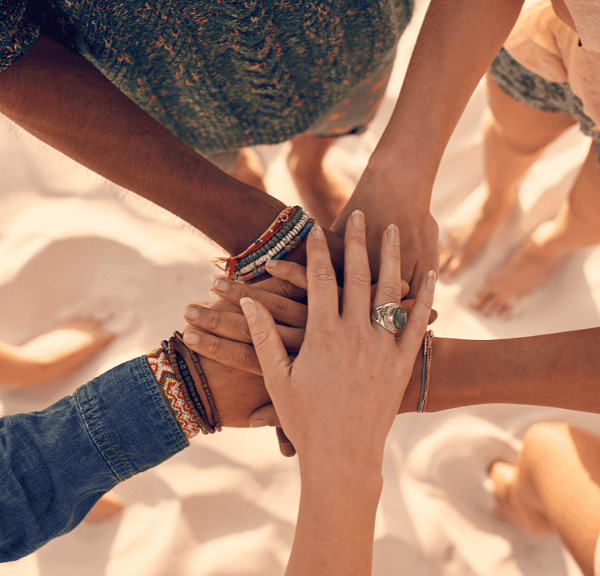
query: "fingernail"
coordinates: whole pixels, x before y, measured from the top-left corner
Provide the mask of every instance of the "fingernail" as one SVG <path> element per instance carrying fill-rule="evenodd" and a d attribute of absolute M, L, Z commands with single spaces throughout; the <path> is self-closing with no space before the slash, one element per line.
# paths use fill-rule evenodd
<path fill-rule="evenodd" d="M 429 290 L 433 292 L 435 287 L 436 281 L 436 274 L 433 270 L 428 273 L 427 278 L 426 285 Z"/>
<path fill-rule="evenodd" d="M 240 305 L 243 311 L 246 318 L 249 322 L 253 322 L 257 317 L 257 309 L 255 304 L 250 298 L 244 297 L 240 299 Z"/>
<path fill-rule="evenodd" d="M 249 427 L 254 428 L 264 427 L 268 425 L 267 422 L 261 419 L 254 419 L 249 422 Z"/>
<path fill-rule="evenodd" d="M 265 265 L 266 269 L 274 269 L 278 264 L 279 262 L 280 261 L 271 259 L 272 260 L 268 260 Z"/>
<path fill-rule="evenodd" d="M 359 210 L 355 210 L 351 215 L 352 221 L 355 227 L 360 230 L 364 230 L 365 228 L 365 220 L 363 212 Z"/>
<path fill-rule="evenodd" d="M 394 224 L 390 224 L 387 229 L 387 236 L 388 240 L 392 245 L 397 246 L 399 245 L 399 232 L 398 227 Z"/>
<path fill-rule="evenodd" d="M 314 225 L 312 229 L 312 235 L 317 239 L 322 239 L 323 237 L 323 232 L 321 227 L 317 225 Z"/>
<path fill-rule="evenodd" d="M 185 331 L 183 337 L 185 343 L 194 346 L 192 345 L 197 345 L 199 342 L 199 337 L 197 333 L 190 331 Z"/>
<path fill-rule="evenodd" d="M 225 280 L 218 278 L 217 278 L 213 284 L 213 288 L 217 291 L 221 292 L 225 292 L 229 290 L 229 285 Z"/>
<path fill-rule="evenodd" d="M 197 319 L 199 314 L 197 309 L 193 306 L 187 306 L 184 311 L 184 317 L 189 321 L 193 321 Z"/>

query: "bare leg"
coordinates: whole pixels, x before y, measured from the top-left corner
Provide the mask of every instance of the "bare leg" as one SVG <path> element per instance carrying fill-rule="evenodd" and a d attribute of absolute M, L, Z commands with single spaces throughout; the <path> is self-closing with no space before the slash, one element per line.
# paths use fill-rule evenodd
<path fill-rule="evenodd" d="M 592 143 L 589 153 L 567 200 L 554 220 L 540 224 L 525 242 L 516 249 L 499 269 L 488 278 L 484 286 L 478 293 L 471 306 L 487 316 L 496 315 L 510 317 L 513 304 L 519 299 L 531 293 L 543 285 L 563 258 L 579 250 L 600 244 L 600 175 L 597 164 L 594 141 Z"/>
<path fill-rule="evenodd" d="M 558 533 L 586 576 L 593 576 L 594 553 L 600 530 L 600 437 L 561 423 L 541 423 L 530 428 L 525 436 L 517 467 L 500 462 L 494 464 L 490 472 L 496 495 L 497 513 L 528 532 L 540 535 Z"/>
<path fill-rule="evenodd" d="M 517 201 L 517 184 L 549 144 L 576 122 L 567 114 L 541 111 L 518 102 L 504 92 L 488 74 L 487 80 L 489 104 L 493 119 L 486 131 L 484 147 L 484 168 L 487 191 L 487 196 L 478 216 L 451 229 L 447 245 L 442 249 L 440 259 L 440 276 L 442 280 L 449 281 L 478 258 L 495 229 Z"/>
<path fill-rule="evenodd" d="M 57 379 L 73 370 L 108 346 L 117 336 L 105 328 L 102 322 L 91 318 L 75 318 L 61 324 L 51 331 L 36 338 L 21 346 L 16 346 L 0 343 L 0 387 L 7 389 L 21 389 L 35 386 L 39 384 Z"/>
<path fill-rule="evenodd" d="M 308 211 L 323 227 L 328 228 L 332 225 L 346 203 L 352 192 L 350 184 L 344 182 L 326 170 L 323 164 L 324 157 L 337 138 L 324 138 L 306 135 L 301 135 L 292 140 L 292 148 L 287 159 L 288 166 L 304 206 Z"/>
<path fill-rule="evenodd" d="M 263 170 L 260 159 L 256 153 L 249 148 L 243 148 L 238 151 L 237 159 L 233 167 L 229 172 L 231 176 L 244 183 L 262 191 L 267 192 L 263 177 Z"/>
<path fill-rule="evenodd" d="M 96 504 L 92 508 L 85 517 L 85 521 L 92 523 L 98 523 L 107 521 L 120 514 L 123 508 L 123 505 L 119 497 L 111 491 L 102 496 Z"/>

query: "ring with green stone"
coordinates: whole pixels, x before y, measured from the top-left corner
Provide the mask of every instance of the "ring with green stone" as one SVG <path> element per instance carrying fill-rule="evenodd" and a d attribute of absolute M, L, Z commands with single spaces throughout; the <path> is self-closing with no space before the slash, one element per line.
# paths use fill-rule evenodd
<path fill-rule="evenodd" d="M 405 325 L 407 321 L 407 313 L 401 305 L 397 303 L 388 303 L 375 307 L 371 315 L 371 319 L 390 332 L 395 334 L 401 330 Z"/>

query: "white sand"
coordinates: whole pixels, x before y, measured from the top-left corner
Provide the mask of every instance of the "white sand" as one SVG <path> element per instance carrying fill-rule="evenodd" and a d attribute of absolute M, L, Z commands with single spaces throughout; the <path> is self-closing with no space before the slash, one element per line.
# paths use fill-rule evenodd
<path fill-rule="evenodd" d="M 61 385 L 25 393 L 0 393 L 3 414 L 41 409 L 101 372 L 156 347 L 162 338 L 183 325 L 181 312 L 188 302 L 206 300 L 215 270 L 210 262 L 218 253 L 215 247 L 163 212 L 118 190 L 20 132 L 4 125 L 0 134 L 0 255 L 0 340 L 20 343 L 50 327 L 67 309 L 83 309 L 97 299 L 111 299 L 119 310 L 133 310 L 134 322 L 108 350 Z M 159 467 L 133 478 L 116 489 L 127 507 L 120 518 L 101 525 L 84 524 L 34 554 L 0 569 L 2 576 L 179 576 L 274 575 L 283 573 L 293 534 L 299 488 L 295 460 L 280 457 L 273 430 L 227 430 L 219 435 L 195 439 L 190 448 Z M 539 420 L 565 420 L 600 432 L 600 419 L 596 415 L 497 404 L 426 415 L 409 414 L 398 418 L 390 438 L 385 461 L 385 485 L 376 532 L 375 575 L 575 575 L 580 573 L 557 539 L 536 539 L 525 535 L 490 514 L 491 499 L 482 486 L 488 463 L 499 457 L 513 459 L 526 427 Z M 556 210 L 586 152 L 587 142 L 574 130 L 553 146 L 522 184 L 523 219 L 509 218 L 477 265 L 450 285 L 439 284 L 435 300 L 440 316 L 434 327 L 437 335 L 479 339 L 511 337 L 598 326 L 600 305 L 600 250 L 590 251 L 565 261 L 548 285 L 526 300 L 514 321 L 487 320 L 471 312 L 465 304 L 490 270 L 530 228 Z M 443 230 L 450 211 L 462 202 L 474 202 L 481 179 L 481 139 L 486 97 L 481 87 L 474 96 L 448 148 L 434 191 L 433 210 Z M 328 163 L 356 182 L 391 110 L 417 29 L 418 18 L 404 37 L 389 96 L 371 131 L 359 139 L 347 138 L 335 148 Z M 284 163 L 287 146 L 259 149 L 268 167 L 268 181 L 286 204 L 297 197 Z"/>

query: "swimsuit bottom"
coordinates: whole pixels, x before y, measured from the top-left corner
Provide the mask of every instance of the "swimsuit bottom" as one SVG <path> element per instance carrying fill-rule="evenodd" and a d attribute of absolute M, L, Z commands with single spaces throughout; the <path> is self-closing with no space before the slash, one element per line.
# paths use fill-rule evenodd
<path fill-rule="evenodd" d="M 544 111 L 565 113 L 569 115 L 579 123 L 581 131 L 595 140 L 596 144 L 596 155 L 599 172 L 600 170 L 600 129 L 596 127 L 594 121 L 583 112 L 583 104 L 580 98 L 573 93 L 568 82 L 559 83 L 549 81 L 529 70 L 512 58 L 503 47 L 489 69 L 490 73 L 500 88 L 515 100 L 530 107 Z"/>

